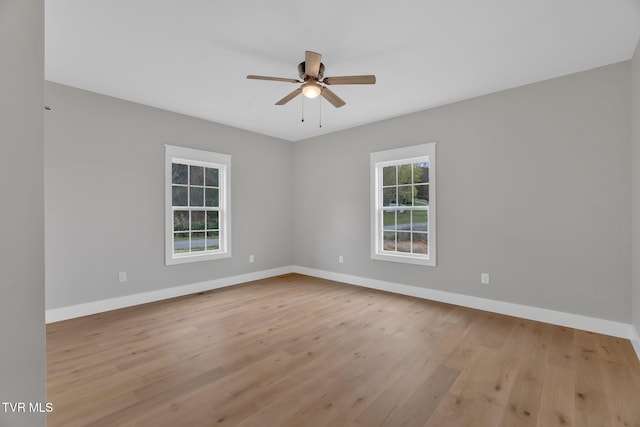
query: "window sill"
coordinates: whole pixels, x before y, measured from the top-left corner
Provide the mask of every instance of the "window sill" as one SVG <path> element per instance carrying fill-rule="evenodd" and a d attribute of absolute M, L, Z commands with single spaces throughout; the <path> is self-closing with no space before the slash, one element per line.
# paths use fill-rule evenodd
<path fill-rule="evenodd" d="M 189 256 L 175 257 L 170 256 L 166 258 L 165 266 L 173 265 L 204 261 L 214 260 L 218 259 L 231 258 L 231 252 L 226 252 L 224 253 L 202 254 L 190 254 Z"/>
<path fill-rule="evenodd" d="M 392 262 L 405 263 L 417 265 L 436 267 L 436 263 L 434 257 L 425 258 L 425 257 L 412 256 L 411 254 L 403 254 L 381 253 L 371 253 L 371 259 L 375 260 Z"/>

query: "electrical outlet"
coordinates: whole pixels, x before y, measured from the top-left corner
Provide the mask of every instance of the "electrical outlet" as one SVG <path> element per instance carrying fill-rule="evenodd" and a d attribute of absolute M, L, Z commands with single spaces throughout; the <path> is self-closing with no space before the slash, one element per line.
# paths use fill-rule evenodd
<path fill-rule="evenodd" d="M 250 263 L 254 263 L 254 255 L 249 255 L 249 261 Z"/>
<path fill-rule="evenodd" d="M 490 277 L 489 273 L 481 273 L 481 284 L 488 285 L 490 282 Z"/>
<path fill-rule="evenodd" d="M 339 255 L 338 260 L 338 262 L 342 264 L 343 262 L 344 264 L 344 259 L 342 255 Z"/>
<path fill-rule="evenodd" d="M 119 272 L 118 275 L 118 279 L 120 283 L 123 283 L 127 281 L 127 273 L 125 272 Z"/>

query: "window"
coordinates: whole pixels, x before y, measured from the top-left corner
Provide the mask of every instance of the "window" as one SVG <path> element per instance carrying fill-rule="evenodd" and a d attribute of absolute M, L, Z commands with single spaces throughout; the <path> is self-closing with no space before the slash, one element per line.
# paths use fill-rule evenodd
<path fill-rule="evenodd" d="M 166 265 L 231 257 L 230 235 L 230 176 L 231 156 L 223 154 L 166 145 L 165 150 L 165 261 Z"/>
<path fill-rule="evenodd" d="M 435 169 L 435 143 L 414 146 L 371 153 L 372 213 L 372 259 L 410 263 L 431 266 L 436 266 Z"/>

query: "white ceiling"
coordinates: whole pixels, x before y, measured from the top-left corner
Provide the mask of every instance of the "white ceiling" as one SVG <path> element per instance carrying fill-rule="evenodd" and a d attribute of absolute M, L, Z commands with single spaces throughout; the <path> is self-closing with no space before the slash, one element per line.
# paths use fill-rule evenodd
<path fill-rule="evenodd" d="M 318 3 L 284 0 L 45 0 L 46 79 L 63 84 L 294 141 L 546 79 L 630 59 L 640 35 L 640 0 L 326 0 Z M 305 123 L 301 122 L 301 96 L 282 107 L 273 104 L 296 87 L 292 83 L 246 80 L 247 73 L 298 79 L 297 64 L 303 60 L 305 49 L 322 53 L 326 76 L 376 74 L 377 85 L 331 86 L 332 90 L 348 103 L 338 110 L 322 100 L 322 128 L 319 128 L 319 98 L 305 101 Z"/>

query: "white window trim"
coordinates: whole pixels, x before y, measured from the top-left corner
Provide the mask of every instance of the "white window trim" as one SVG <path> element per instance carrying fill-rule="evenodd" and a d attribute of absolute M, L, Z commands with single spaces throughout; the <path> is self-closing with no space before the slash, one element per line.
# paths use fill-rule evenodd
<path fill-rule="evenodd" d="M 436 154 L 436 142 L 394 149 L 370 153 L 371 217 L 371 259 L 379 260 L 414 264 L 426 266 L 436 266 Z M 408 253 L 398 253 L 384 252 L 380 249 L 382 236 L 381 227 L 382 216 L 380 207 L 381 201 L 381 181 L 382 177 L 379 172 L 384 163 L 396 163 L 400 161 L 410 162 L 414 159 L 419 158 L 429 156 L 429 215 L 428 230 L 429 252 L 428 256 Z"/>
<path fill-rule="evenodd" d="M 231 257 L 231 202 L 230 198 L 231 180 L 231 155 L 169 145 L 165 145 L 165 265 L 171 265 L 226 258 Z M 176 161 L 186 161 L 192 164 L 202 163 L 214 166 L 220 170 L 219 183 L 220 222 L 223 228 L 219 229 L 220 250 L 215 252 L 174 254 L 173 249 L 173 240 L 174 236 L 173 229 L 172 186 L 172 164 Z"/>

